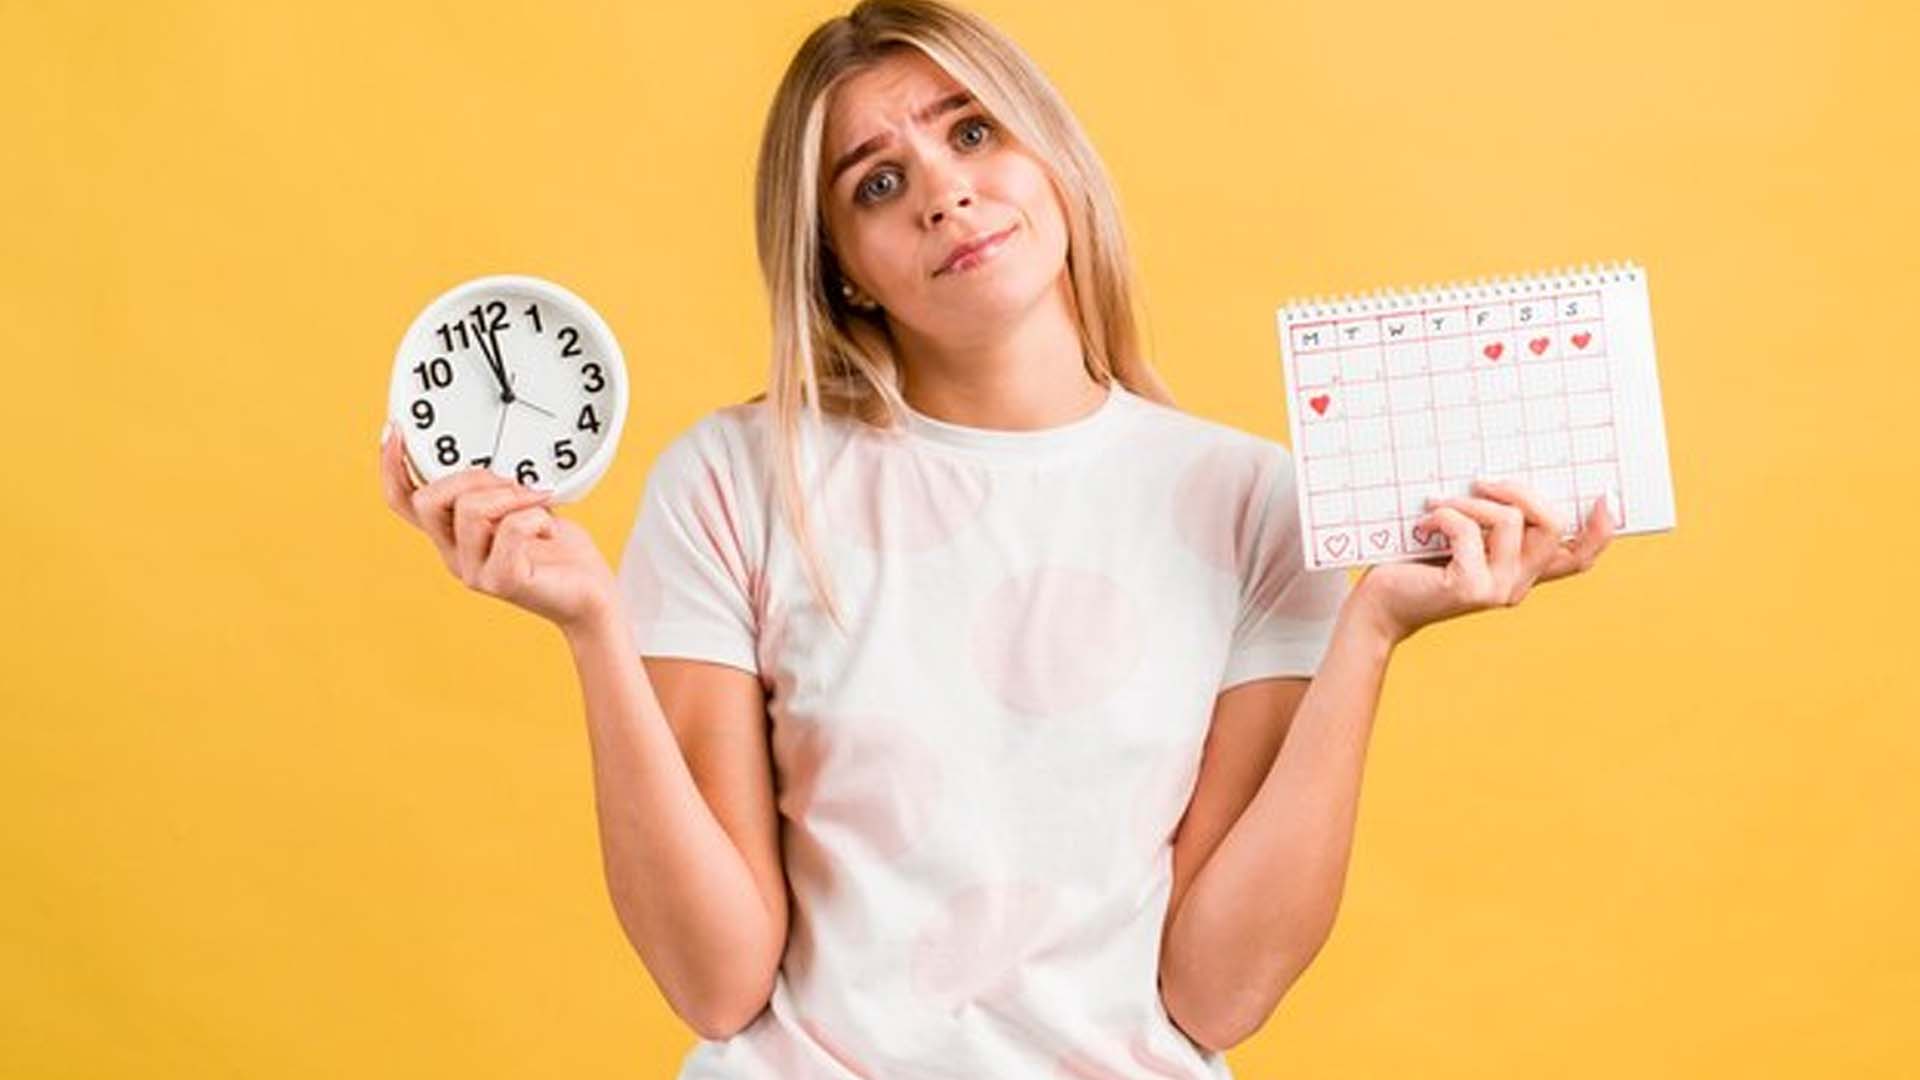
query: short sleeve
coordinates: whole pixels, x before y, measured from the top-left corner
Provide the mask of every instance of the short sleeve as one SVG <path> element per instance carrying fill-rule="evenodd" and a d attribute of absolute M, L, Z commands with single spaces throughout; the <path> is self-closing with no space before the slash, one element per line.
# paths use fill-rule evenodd
<path fill-rule="evenodd" d="M 658 455 L 649 472 L 634 524 L 624 548 L 616 579 L 640 655 L 704 659 L 758 673 L 754 595 L 757 567 L 749 557 L 752 518 L 742 503 L 723 436 L 711 416 L 669 443 Z"/>
<path fill-rule="evenodd" d="M 1239 577 L 1239 609 L 1219 690 L 1262 677 L 1284 676 L 1309 677 L 1316 672 L 1330 642 L 1337 615 L 1352 586 L 1342 568 L 1306 569 L 1296 498 L 1295 458 L 1282 444 L 1268 442 L 1236 555 Z"/>

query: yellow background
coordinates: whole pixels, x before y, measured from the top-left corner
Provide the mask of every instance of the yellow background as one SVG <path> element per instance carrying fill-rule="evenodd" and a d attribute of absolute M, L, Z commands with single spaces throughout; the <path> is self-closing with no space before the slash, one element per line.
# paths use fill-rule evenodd
<path fill-rule="evenodd" d="M 621 935 L 601 883 L 579 688 L 560 636 L 536 617 L 464 588 L 379 500 L 375 450 L 394 344 L 421 304 L 457 280 L 501 270 L 547 275 L 588 297 L 622 338 L 637 391 L 621 456 L 575 515 L 616 558 L 653 453 L 705 411 L 763 387 L 767 320 L 752 247 L 751 175 L 763 114 L 785 60 L 830 5 L 401 3 L 0 4 L 0 323 L 8 613 L 0 707 L 0 1074 L 25 1077 L 668 1077 L 691 1042 Z M 1908 5 L 1236 3 L 980 5 L 1063 89 L 1113 171 L 1136 248 L 1155 358 L 1186 409 L 1286 440 L 1273 307 L 1287 298 L 1631 257 L 1648 268 L 1680 524 L 1672 534 L 1619 538 L 1590 576 L 1541 587 L 1522 605 L 1425 629 L 1395 657 L 1372 745 L 1348 890 L 1332 941 L 1263 1030 L 1229 1055 L 1243 1077 L 1893 1077 L 1919 1073 L 1920 923 L 1916 921 L 1913 511 L 1916 25 Z"/>

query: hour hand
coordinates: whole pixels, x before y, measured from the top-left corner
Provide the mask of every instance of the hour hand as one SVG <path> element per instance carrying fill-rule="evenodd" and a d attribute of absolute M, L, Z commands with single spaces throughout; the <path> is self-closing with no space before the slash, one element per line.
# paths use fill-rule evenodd
<path fill-rule="evenodd" d="M 475 338 L 478 343 L 496 383 L 500 388 L 503 401 L 512 401 L 512 395 L 502 362 L 498 353 L 498 344 L 484 328 L 484 324 L 477 318 L 474 323 L 475 329 Z"/>
<path fill-rule="evenodd" d="M 497 331 L 490 329 L 489 333 L 492 343 L 492 355 L 497 376 L 501 383 L 502 389 L 502 400 L 509 403 L 516 399 L 504 360 L 504 356 L 497 335 Z"/>

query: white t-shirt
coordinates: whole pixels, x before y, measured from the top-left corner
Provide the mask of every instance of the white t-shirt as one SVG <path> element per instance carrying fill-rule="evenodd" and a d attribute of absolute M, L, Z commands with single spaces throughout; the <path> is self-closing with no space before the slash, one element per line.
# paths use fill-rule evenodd
<path fill-rule="evenodd" d="M 1291 455 L 1284 445 L 1151 401 L 1115 383 L 1097 411 L 1050 429 L 1014 431 L 955 425 L 914 412 L 899 436 L 828 415 L 809 517 L 851 632 L 840 638 L 807 587 L 794 539 L 762 478 L 771 410 L 763 400 L 716 408 L 671 442 L 656 459 L 617 573 L 641 655 L 703 658 L 757 673 L 767 691 L 784 863 L 790 889 L 790 935 L 768 1008 L 733 1038 L 702 1042 L 685 1058 L 679 1080 L 822 1080 L 1016 1077 L 1229 1078 L 1223 1054 L 1205 1052 L 1171 1023 L 1158 992 L 1158 954 L 1172 877 L 1171 838 L 1192 794 L 1217 694 L 1248 679 L 1314 673 L 1350 584 L 1343 570 L 1303 570 Z"/>

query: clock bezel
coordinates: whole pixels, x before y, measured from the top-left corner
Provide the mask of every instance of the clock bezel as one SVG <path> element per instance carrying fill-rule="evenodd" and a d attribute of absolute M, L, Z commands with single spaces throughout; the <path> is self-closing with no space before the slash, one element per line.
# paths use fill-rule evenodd
<path fill-rule="evenodd" d="M 484 275 L 462 281 L 445 290 L 424 305 L 406 329 L 396 347 L 389 396 L 389 416 L 400 433 L 407 465 L 422 484 L 434 478 L 420 466 L 415 454 L 428 452 L 424 445 L 416 446 L 414 420 L 406 406 L 417 394 L 418 387 L 407 387 L 409 361 L 418 360 L 407 348 L 422 330 L 450 316 L 465 318 L 464 308 L 489 293 L 511 292 L 530 293 L 553 308 L 566 313 L 565 320 L 579 326 L 598 341 L 613 392 L 612 408 L 606 431 L 595 450 L 551 487 L 554 503 L 573 502 L 583 497 L 600 480 L 616 451 L 628 409 L 629 387 L 623 352 L 609 325 L 593 306 L 571 290 L 552 281 L 529 274 L 507 273 Z M 490 463 L 487 470 L 511 480 L 513 476 Z M 449 475 L 475 466 L 462 466 L 440 474 Z"/>

